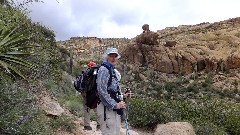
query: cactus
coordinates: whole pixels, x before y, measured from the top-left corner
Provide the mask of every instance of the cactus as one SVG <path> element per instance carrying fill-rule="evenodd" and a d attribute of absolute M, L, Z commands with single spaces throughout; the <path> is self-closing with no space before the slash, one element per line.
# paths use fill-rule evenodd
<path fill-rule="evenodd" d="M 222 61 L 220 67 L 222 72 L 224 72 L 224 63 Z"/>
<path fill-rule="evenodd" d="M 198 71 L 197 64 L 195 64 L 194 69 L 194 81 L 196 79 L 197 71 Z"/>
<path fill-rule="evenodd" d="M 166 83 L 162 82 L 162 88 L 165 92 L 165 84 Z"/>
<path fill-rule="evenodd" d="M 70 71 L 70 74 L 72 74 L 73 66 L 73 49 L 71 45 L 70 52 L 70 61 L 69 65 L 70 69 L 69 67 Z"/>

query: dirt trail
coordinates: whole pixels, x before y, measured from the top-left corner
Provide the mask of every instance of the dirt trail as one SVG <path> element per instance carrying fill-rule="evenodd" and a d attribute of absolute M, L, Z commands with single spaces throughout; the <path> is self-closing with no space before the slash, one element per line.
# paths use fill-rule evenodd
<path fill-rule="evenodd" d="M 52 97 L 47 91 L 43 91 L 41 94 L 38 99 L 39 101 L 39 105 L 45 112 L 47 117 L 50 116 L 59 116 L 63 114 L 73 119 L 73 121 L 72 121 L 76 126 L 76 127 L 75 131 L 69 132 L 64 131 L 59 129 L 56 134 L 59 135 L 101 135 L 101 131 L 96 129 L 97 124 L 96 121 L 92 121 L 90 124 L 90 126 L 94 129 L 90 131 L 88 131 L 84 130 L 84 126 L 83 124 L 84 122 L 82 117 L 80 118 L 70 113 L 69 110 L 61 106 L 58 101 L 57 98 Z M 153 135 L 153 134 L 142 131 L 137 130 L 130 127 L 130 135 Z M 121 135 L 126 135 L 126 133 L 125 124 L 123 123 L 122 122 Z"/>
<path fill-rule="evenodd" d="M 74 123 L 76 124 L 76 130 L 71 133 L 63 131 L 58 131 L 57 134 L 60 135 L 102 135 L 100 130 L 96 130 L 97 123 L 94 121 L 93 120 L 90 124 L 93 129 L 94 130 L 88 131 L 84 130 L 83 125 L 83 119 L 81 118 L 76 118 L 74 115 L 73 117 L 75 117 Z M 153 135 L 153 133 L 149 133 L 142 131 L 141 131 L 134 129 L 131 128 L 130 131 L 130 135 Z M 126 129 L 124 128 L 124 124 L 122 124 L 121 133 L 121 135 L 126 135 Z M 70 113 L 71 118 L 72 116 Z"/>

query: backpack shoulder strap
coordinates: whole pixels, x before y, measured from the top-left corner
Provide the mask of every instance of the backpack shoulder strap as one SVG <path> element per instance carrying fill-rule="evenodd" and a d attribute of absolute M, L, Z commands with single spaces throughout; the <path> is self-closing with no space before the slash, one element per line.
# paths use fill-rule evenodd
<path fill-rule="evenodd" d="M 108 69 L 110 76 L 109 80 L 108 81 L 108 87 L 111 85 L 112 81 L 113 74 L 112 73 L 112 69 L 104 64 L 100 65 Z M 106 106 L 104 106 L 104 121 L 106 121 Z"/>
<path fill-rule="evenodd" d="M 108 87 L 111 85 L 112 81 L 113 74 L 112 73 L 112 69 L 109 67 L 103 64 L 101 65 L 108 69 L 110 76 L 109 80 L 108 81 Z"/>

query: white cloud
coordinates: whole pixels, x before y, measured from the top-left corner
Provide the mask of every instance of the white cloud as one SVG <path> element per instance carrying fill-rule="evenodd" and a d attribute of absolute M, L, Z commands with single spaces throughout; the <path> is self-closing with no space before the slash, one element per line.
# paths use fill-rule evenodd
<path fill-rule="evenodd" d="M 48 26 L 56 32 L 57 39 L 66 40 L 73 36 L 87 36 L 110 37 L 127 37 L 132 38 L 142 32 L 141 26 L 146 23 L 150 24 L 150 29 L 155 31 L 170 26 L 176 26 L 184 24 L 194 24 L 204 22 L 212 22 L 219 21 L 240 16 L 239 8 L 240 2 L 239 0 L 171 0 L 58 0 L 59 4 L 54 0 L 45 0 L 44 4 L 35 3 L 29 7 L 33 11 L 30 15 L 34 20 L 40 22 L 45 25 Z"/>

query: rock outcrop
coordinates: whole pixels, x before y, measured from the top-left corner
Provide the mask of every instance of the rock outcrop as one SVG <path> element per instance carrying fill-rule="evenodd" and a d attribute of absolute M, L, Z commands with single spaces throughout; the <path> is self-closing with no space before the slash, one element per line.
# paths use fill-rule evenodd
<path fill-rule="evenodd" d="M 62 41 L 58 41 L 57 43 L 60 48 L 64 48 L 70 52 L 71 51 L 72 51 L 75 59 L 79 59 L 81 58 L 86 59 L 90 59 L 94 58 L 97 59 L 101 58 L 102 55 L 105 50 L 109 47 L 115 47 L 120 48 L 120 46 L 122 46 L 126 44 L 130 41 L 130 39 L 124 38 L 106 38 L 88 37 L 73 37 L 69 39 L 71 40 Z"/>
<path fill-rule="evenodd" d="M 57 99 L 52 97 L 53 96 L 51 96 L 45 91 L 43 91 L 41 95 L 39 100 L 40 106 L 46 114 L 48 116 L 59 116 L 64 113 L 64 110 L 57 101 Z"/>
<path fill-rule="evenodd" d="M 63 41 L 58 41 L 57 44 L 59 47 L 59 48 L 68 52 L 71 52 L 72 50 L 74 62 L 80 63 L 80 61 L 89 61 L 91 60 L 98 61 L 102 59 L 102 56 L 105 51 L 108 47 L 115 47 L 120 49 L 123 46 L 129 43 L 130 41 L 130 39 L 124 38 L 106 38 L 88 37 L 73 37 L 69 40 Z"/>
<path fill-rule="evenodd" d="M 144 44 L 153 45 L 157 45 L 158 43 L 158 34 L 156 32 L 152 32 L 150 31 L 148 32 L 142 33 L 142 34 L 136 37 L 136 43 L 139 44 Z"/>
<path fill-rule="evenodd" d="M 194 129 L 192 125 L 186 122 L 170 122 L 170 123 L 158 125 L 155 131 L 154 135 L 195 135 Z"/>
<path fill-rule="evenodd" d="M 139 44 L 144 44 L 153 45 L 157 45 L 158 43 L 158 37 L 159 35 L 155 32 L 150 31 L 149 26 L 148 24 L 144 24 L 142 27 L 143 31 L 144 30 L 142 34 L 138 35 L 136 38 L 136 43 Z"/>
<path fill-rule="evenodd" d="M 148 24 L 144 24 L 142 27 L 143 31 L 144 29 L 143 33 L 149 32 L 150 31 L 149 26 Z"/>
<path fill-rule="evenodd" d="M 141 66 L 147 65 L 151 66 L 157 71 L 168 73 L 178 73 L 182 72 L 191 73 L 195 71 L 200 71 L 204 70 L 208 72 L 213 72 L 224 71 L 235 68 L 240 68 L 240 18 L 236 18 L 228 20 L 211 24 L 209 23 L 204 23 L 197 25 L 184 26 L 174 27 L 167 28 L 157 32 L 149 32 L 143 33 L 138 36 L 122 50 L 123 56 L 122 58 L 128 63 L 132 64 L 143 65 Z"/>

